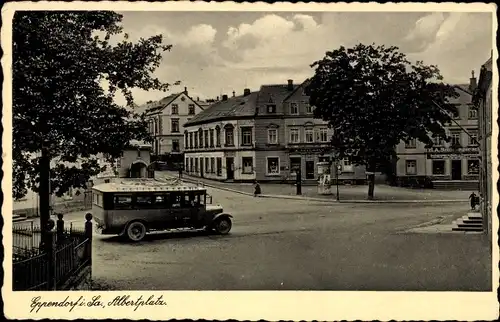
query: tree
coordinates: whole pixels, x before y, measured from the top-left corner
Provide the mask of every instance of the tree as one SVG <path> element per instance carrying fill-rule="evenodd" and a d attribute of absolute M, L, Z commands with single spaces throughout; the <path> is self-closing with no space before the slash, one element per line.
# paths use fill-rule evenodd
<path fill-rule="evenodd" d="M 132 139 L 150 141 L 144 116 L 133 111 L 134 104 L 131 88 L 165 90 L 170 86 L 151 75 L 159 65 L 163 52 L 170 50 L 171 45 L 162 45 L 162 36 L 158 35 L 132 43 L 126 34 L 116 44 L 112 44 L 111 37 L 119 37 L 122 32 L 121 15 L 107 11 L 25 11 L 15 13 L 13 21 L 13 191 L 15 199 L 24 196 L 29 188 L 40 193 L 40 214 L 43 226 L 48 217 L 49 197 L 52 192 L 60 196 L 72 187 L 83 188 L 91 176 L 98 174 L 102 170 L 97 161 L 96 154 L 106 153 L 110 159 L 117 159 Z M 117 105 L 112 99 L 117 91 L 122 92 L 127 101 L 128 108 Z M 101 85 L 104 80 L 109 84 L 109 91 L 105 91 Z M 51 160 L 57 165 L 50 170 Z"/>
<path fill-rule="evenodd" d="M 456 107 L 449 102 L 449 98 L 458 96 L 453 86 L 444 84 L 438 68 L 433 65 L 426 66 L 422 61 L 411 63 L 397 47 L 390 47 L 359 44 L 349 49 L 342 47 L 336 50 L 327 52 L 324 58 L 310 65 L 316 70 L 305 91 L 310 97 L 310 104 L 315 107 L 315 116 L 324 120 L 334 132 L 330 143 L 339 158 L 349 157 L 354 164 L 366 166 L 369 184 L 368 198 L 372 200 L 374 193 L 374 171 L 390 168 L 389 164 L 396 158 L 395 146 L 401 141 L 408 142 L 412 139 L 416 139 L 432 147 L 432 138 L 439 136 L 449 142 L 443 126 L 450 121 L 452 113 L 456 112 Z"/>

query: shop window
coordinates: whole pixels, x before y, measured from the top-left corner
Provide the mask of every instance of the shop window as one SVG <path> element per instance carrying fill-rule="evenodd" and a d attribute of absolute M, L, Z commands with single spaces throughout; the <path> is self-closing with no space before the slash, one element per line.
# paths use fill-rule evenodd
<path fill-rule="evenodd" d="M 279 157 L 267 157 L 267 168 L 266 166 L 267 174 L 270 175 L 278 175 L 280 172 L 280 162 Z"/>
<path fill-rule="evenodd" d="M 444 175 L 445 173 L 445 161 L 443 160 L 433 160 L 432 165 L 432 174 L 435 175 Z"/>
<path fill-rule="evenodd" d="M 478 175 L 479 173 L 479 160 L 469 160 L 467 161 L 468 169 L 468 174 L 471 175 Z"/>
<path fill-rule="evenodd" d="M 248 174 L 254 173 L 253 172 L 253 157 L 243 157 L 242 160 L 242 169 L 243 173 Z"/>

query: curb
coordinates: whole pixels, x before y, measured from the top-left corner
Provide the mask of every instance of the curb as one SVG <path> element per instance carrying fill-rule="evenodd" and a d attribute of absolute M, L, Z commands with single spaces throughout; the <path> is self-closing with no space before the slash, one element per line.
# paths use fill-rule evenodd
<path fill-rule="evenodd" d="M 465 203 L 469 201 L 465 200 L 426 200 L 428 199 L 420 200 L 340 200 L 340 201 L 329 199 L 324 198 L 302 197 L 293 196 L 285 195 L 268 195 L 262 194 L 257 197 L 262 198 L 286 199 L 291 200 L 316 201 L 320 202 L 336 204 L 342 203 L 351 204 L 356 203 L 379 204 L 387 204 L 389 203 L 400 204 L 417 203 L 422 204 L 445 203 Z M 216 185 L 210 184 L 200 181 L 194 179 L 190 179 L 182 178 L 181 181 L 196 184 L 200 184 L 204 186 L 220 190 L 227 191 L 244 195 L 251 196 L 255 196 L 251 193 L 245 192 L 234 189 L 222 187 Z"/>

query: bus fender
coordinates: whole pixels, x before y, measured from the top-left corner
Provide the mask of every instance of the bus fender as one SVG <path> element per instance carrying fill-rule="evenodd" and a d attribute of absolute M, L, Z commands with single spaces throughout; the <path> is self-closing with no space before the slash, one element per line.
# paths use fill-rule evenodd
<path fill-rule="evenodd" d="M 216 215 L 213 219 L 214 222 L 220 218 L 228 217 L 229 218 L 233 218 L 233 216 L 229 214 L 225 213 L 221 213 L 221 214 Z"/>

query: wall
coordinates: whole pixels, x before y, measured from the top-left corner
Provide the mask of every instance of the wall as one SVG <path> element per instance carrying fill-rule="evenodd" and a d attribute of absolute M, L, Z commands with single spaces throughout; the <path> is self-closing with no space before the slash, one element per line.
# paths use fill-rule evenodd
<path fill-rule="evenodd" d="M 119 173 L 119 177 L 128 177 L 130 168 L 132 163 L 140 160 L 144 162 L 148 167 L 150 163 L 150 157 L 151 149 L 147 147 L 142 147 L 139 149 L 131 150 L 125 150 L 121 159 L 120 160 L 118 169 L 117 169 Z M 138 152 L 140 150 L 140 157 Z"/>

